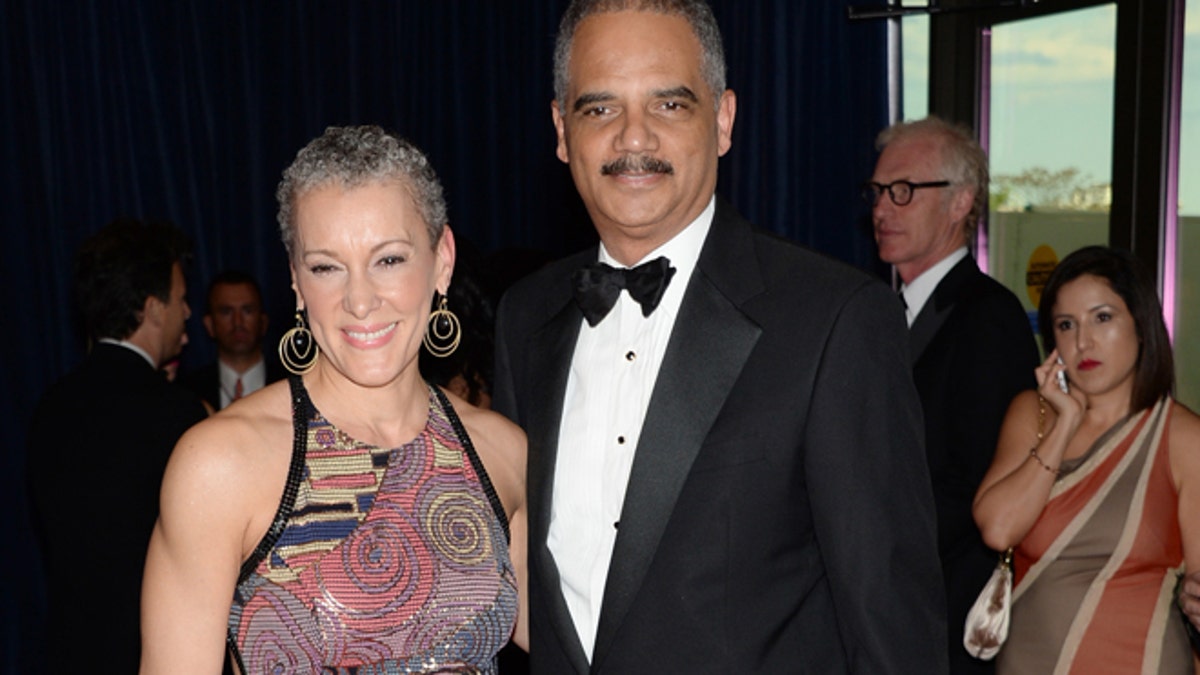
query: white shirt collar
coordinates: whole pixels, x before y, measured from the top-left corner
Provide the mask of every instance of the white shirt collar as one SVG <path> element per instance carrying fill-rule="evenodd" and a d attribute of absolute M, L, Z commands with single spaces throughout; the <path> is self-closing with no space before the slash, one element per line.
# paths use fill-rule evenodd
<path fill-rule="evenodd" d="M 239 378 L 243 381 L 243 396 L 247 395 L 262 388 L 265 384 L 265 360 L 261 359 L 242 374 L 217 358 L 220 390 L 220 399 L 221 408 L 228 406 L 232 402 L 236 388 L 236 384 Z"/>
<path fill-rule="evenodd" d="M 144 350 L 132 342 L 110 338 L 101 338 L 98 342 L 121 346 L 131 350 L 140 355 L 153 369 L 157 370 L 158 366 L 154 362 L 150 355 Z"/>
<path fill-rule="evenodd" d="M 900 290 L 903 294 L 904 300 L 907 306 L 906 315 L 908 323 L 910 327 L 943 278 L 958 262 L 968 255 L 968 248 L 964 246 L 956 250 L 922 273 L 908 284 L 902 284 Z"/>

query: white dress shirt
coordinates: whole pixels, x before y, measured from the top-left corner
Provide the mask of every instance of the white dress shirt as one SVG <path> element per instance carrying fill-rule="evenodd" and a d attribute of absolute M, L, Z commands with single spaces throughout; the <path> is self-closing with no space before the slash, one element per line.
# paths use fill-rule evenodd
<path fill-rule="evenodd" d="M 953 267 L 969 253 L 966 246 L 958 249 L 922 273 L 909 284 L 902 284 L 900 289 L 906 306 L 906 314 L 907 322 L 910 329 L 923 307 L 930 298 L 940 282 Z"/>
<path fill-rule="evenodd" d="M 234 399 L 237 382 L 240 376 L 242 382 L 242 397 L 246 396 L 264 386 L 266 374 L 265 360 L 261 360 L 245 372 L 240 374 L 234 369 L 219 359 L 217 361 L 218 366 L 220 397 L 220 408 L 224 410 Z"/>
<path fill-rule="evenodd" d="M 654 385 L 686 289 L 711 224 L 716 205 L 713 199 L 694 222 L 636 264 L 666 256 L 676 271 L 654 313 L 644 318 L 640 305 L 623 290 L 611 312 L 593 328 L 583 321 L 570 366 L 561 422 L 547 544 L 559 571 L 562 591 L 587 657 L 591 660 L 608 570 L 633 459 Z M 600 244 L 599 261 L 620 267 Z"/>

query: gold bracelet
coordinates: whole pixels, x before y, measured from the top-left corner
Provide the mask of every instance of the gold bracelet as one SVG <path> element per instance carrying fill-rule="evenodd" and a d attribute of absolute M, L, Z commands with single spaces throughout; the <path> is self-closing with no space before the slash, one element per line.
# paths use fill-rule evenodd
<path fill-rule="evenodd" d="M 1035 460 L 1040 467 L 1053 474 L 1057 477 L 1061 475 L 1061 470 L 1050 467 L 1040 458 L 1036 451 L 1036 447 L 1030 449 L 1030 456 L 1035 459 Z"/>

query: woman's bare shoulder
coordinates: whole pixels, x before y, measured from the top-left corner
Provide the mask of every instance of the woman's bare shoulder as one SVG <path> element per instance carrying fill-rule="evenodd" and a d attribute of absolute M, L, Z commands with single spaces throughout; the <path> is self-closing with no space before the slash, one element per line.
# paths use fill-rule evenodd
<path fill-rule="evenodd" d="M 523 502 L 526 458 L 526 437 L 521 428 L 503 416 L 493 411 L 476 407 L 450 392 L 443 390 L 453 406 L 491 478 L 510 511 Z"/>
<path fill-rule="evenodd" d="M 1174 408 L 1171 415 L 1171 425 L 1170 430 L 1172 445 L 1181 444 L 1200 454 L 1200 417 L 1185 405 L 1175 402 Z"/>
<path fill-rule="evenodd" d="M 1037 390 L 1030 389 L 1019 392 L 1011 401 L 1006 413 L 1005 424 L 1010 425 L 1018 425 L 1023 428 L 1033 425 L 1046 425 L 1055 418 L 1055 413 L 1052 407 L 1043 401 Z"/>
<path fill-rule="evenodd" d="M 187 493 L 197 489 L 208 495 L 223 494 L 233 496 L 256 492 L 257 488 L 271 482 L 269 478 L 282 463 L 285 472 L 291 446 L 291 410 L 286 383 L 282 389 L 272 385 L 200 422 L 188 430 L 177 443 L 164 478 L 164 498 L 174 491 Z"/>
<path fill-rule="evenodd" d="M 502 453 L 508 460 L 521 462 L 523 468 L 526 442 L 526 437 L 521 428 L 499 413 L 474 406 L 452 393 L 443 389 L 471 438 L 474 445 L 478 448 L 482 445 L 490 446 L 494 451 Z"/>

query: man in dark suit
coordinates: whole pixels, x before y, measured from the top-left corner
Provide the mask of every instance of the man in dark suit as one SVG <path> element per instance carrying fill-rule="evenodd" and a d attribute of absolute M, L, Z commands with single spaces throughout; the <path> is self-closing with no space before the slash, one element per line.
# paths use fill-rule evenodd
<path fill-rule="evenodd" d="M 260 287 L 251 275 L 237 270 L 227 270 L 216 275 L 209 285 L 203 322 L 204 328 L 217 345 L 217 360 L 180 377 L 181 384 L 195 392 L 215 410 L 225 408 L 234 401 L 286 376 L 277 358 L 264 358 L 262 343 L 268 327 L 268 316 L 264 310 Z"/>
<path fill-rule="evenodd" d="M 508 292 L 498 320 L 495 407 L 522 425 L 528 433 L 530 653 L 533 673 L 939 673 L 945 670 L 943 601 L 936 560 L 932 497 L 922 458 L 919 404 L 910 378 L 901 309 L 886 286 L 842 265 L 752 227 L 714 193 L 718 158 L 728 150 L 736 108 L 734 93 L 725 89 L 719 30 L 704 2 L 681 0 L 643 9 L 639 3 L 575 2 L 563 18 L 556 57 L 556 101 L 551 105 L 559 148 L 600 237 L 601 246 L 546 267 Z"/>
<path fill-rule="evenodd" d="M 1007 406 L 1019 391 L 1036 386 L 1033 372 L 1039 361 L 1031 326 L 1015 294 L 979 270 L 968 250 L 980 216 L 987 210 L 987 156 L 966 130 L 932 117 L 915 122 L 893 125 L 881 133 L 876 145 L 882 152 L 865 194 L 873 208 L 874 231 L 882 259 L 896 266 L 909 324 L 914 378 L 924 411 L 927 459 L 936 502 L 939 550 L 945 579 L 951 673 L 990 673 L 992 664 L 969 656 L 962 643 L 965 616 L 997 563 L 997 555 L 986 547 L 971 515 L 974 495 L 991 462 Z"/>
<path fill-rule="evenodd" d="M 77 254 L 75 293 L 92 348 L 82 364 L 46 392 L 35 410 L 29 436 L 29 484 L 35 524 L 42 546 L 48 594 L 47 666 L 50 673 L 136 673 L 140 657 L 139 604 L 144 557 L 158 509 L 158 491 L 168 455 L 183 432 L 207 414 L 193 393 L 169 384 L 158 368 L 179 352 L 185 339 L 184 325 L 189 313 L 180 261 L 186 249 L 181 233 L 169 226 L 117 220 L 88 239 Z"/>

